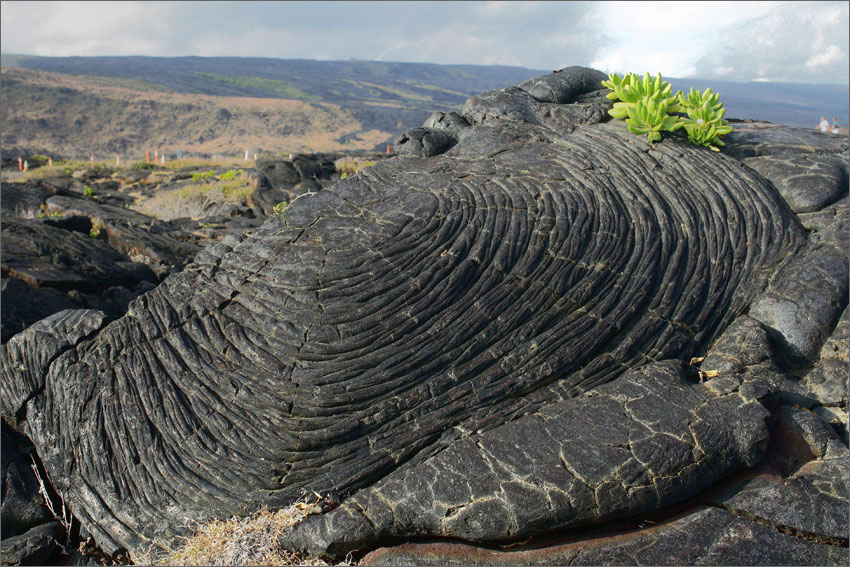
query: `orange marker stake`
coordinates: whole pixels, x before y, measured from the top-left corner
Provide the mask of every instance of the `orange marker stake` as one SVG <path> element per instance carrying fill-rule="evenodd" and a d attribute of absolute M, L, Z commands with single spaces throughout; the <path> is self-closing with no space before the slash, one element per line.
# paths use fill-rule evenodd
<path fill-rule="evenodd" d="M 50 156 L 48 159 L 48 164 L 51 169 L 53 167 L 52 163 L 52 159 Z"/>
<path fill-rule="evenodd" d="M 19 171 L 22 171 L 23 169 L 23 165 L 22 158 L 23 157 L 19 156 L 18 161 L 18 166 Z"/>
<path fill-rule="evenodd" d="M 147 151 L 146 152 L 146 163 L 150 164 L 151 163 L 150 158 L 150 154 L 149 150 Z"/>
<path fill-rule="evenodd" d="M 91 167 L 94 167 L 94 158 L 92 153 L 90 156 L 90 161 Z"/>
<path fill-rule="evenodd" d="M 386 151 L 387 156 L 391 154 L 391 147 L 388 143 Z"/>
<path fill-rule="evenodd" d="M 120 165 L 120 154 L 116 154 L 116 165 Z"/>

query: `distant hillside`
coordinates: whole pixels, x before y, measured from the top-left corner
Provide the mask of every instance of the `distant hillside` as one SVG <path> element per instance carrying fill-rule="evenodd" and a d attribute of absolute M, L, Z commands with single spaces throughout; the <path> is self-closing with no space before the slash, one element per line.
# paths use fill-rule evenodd
<path fill-rule="evenodd" d="M 51 127 L 80 120 L 79 111 L 93 130 L 113 130 L 116 123 L 129 130 L 126 137 L 111 135 L 106 140 L 92 132 L 78 142 L 93 147 L 79 150 L 82 156 L 91 151 L 117 151 L 119 147 L 141 149 L 152 145 L 179 144 L 185 150 L 223 152 L 230 141 L 234 152 L 248 146 L 270 151 L 276 149 L 326 151 L 381 148 L 406 128 L 420 125 L 433 111 L 458 109 L 470 95 L 518 82 L 544 72 L 516 67 L 337 61 L 285 60 L 260 58 L 142 57 L 37 57 L 3 55 L 2 147 L 35 145 L 36 138 L 49 148 L 60 144 L 67 153 L 73 132 L 45 132 L 42 128 L 46 121 Z M 231 115 L 230 124 L 242 122 L 244 115 L 235 116 L 231 107 L 247 108 L 257 106 L 256 113 L 266 112 L 271 100 L 299 101 L 300 117 L 277 115 L 276 123 L 258 127 L 247 123 L 231 127 L 231 135 L 220 134 L 224 127 L 208 111 L 187 113 L 187 105 L 176 95 L 203 95 L 205 104 L 226 109 Z M 169 108 L 155 111 L 156 116 L 137 122 L 130 106 L 122 116 L 114 92 L 107 96 L 102 87 L 134 90 L 133 98 L 143 97 Z M 31 120 L 12 114 L 12 108 L 28 107 L 32 95 L 44 103 L 45 112 L 52 114 Z M 184 141 L 177 140 L 177 132 L 162 135 L 161 131 L 177 120 L 192 132 Z M 58 75 L 8 74 L 6 65 Z M 109 122 L 95 127 L 95 121 L 105 119 L 93 108 L 110 107 Z M 328 114 L 327 119 L 308 127 L 311 113 Z M 341 124 L 334 124 L 329 115 L 346 116 Z M 172 116 L 171 124 L 156 124 L 165 115 Z M 242 129 L 253 138 L 243 140 L 236 132 Z M 59 82 L 76 93 L 57 90 Z M 198 130 L 213 130 L 203 136 Z M 275 139 L 274 132 L 281 133 L 281 139 Z M 318 131 L 329 128 L 323 137 Z M 297 135 L 306 136 L 297 144 Z"/>
<path fill-rule="evenodd" d="M 36 149 L 70 157 L 129 152 L 144 156 L 144 150 L 158 147 L 172 154 L 176 149 L 203 154 L 251 152 L 379 150 L 405 129 L 420 125 L 433 110 L 457 110 L 469 96 L 550 72 L 516 67 L 348 61 L 325 61 L 222 57 L 37 57 L 22 55 L 2 55 L 0 126 L 4 153 L 14 148 Z M 723 97 L 729 118 L 752 118 L 813 128 L 821 116 L 836 116 L 843 125 L 848 125 L 848 87 L 747 83 L 670 79 L 676 89 L 711 86 Z"/>
<path fill-rule="evenodd" d="M 100 160 L 121 153 L 125 160 L 143 158 L 146 150 L 158 148 L 168 156 L 180 149 L 188 155 L 235 155 L 247 150 L 254 152 L 309 152 L 371 150 L 386 143 L 392 132 L 367 127 L 353 116 L 351 110 L 333 104 L 289 99 L 216 96 L 168 92 L 130 80 L 52 73 L 11 67 L 3 68 L 0 83 L 3 102 L 0 120 L 4 158 L 11 149 L 86 159 L 91 152 Z"/>

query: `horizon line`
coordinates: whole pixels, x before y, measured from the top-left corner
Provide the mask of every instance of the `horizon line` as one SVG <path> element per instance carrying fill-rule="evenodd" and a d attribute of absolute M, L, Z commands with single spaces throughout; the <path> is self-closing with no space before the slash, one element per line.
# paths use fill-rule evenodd
<path fill-rule="evenodd" d="M 259 56 L 199 55 L 177 55 L 173 56 L 163 55 L 126 54 L 120 55 L 38 55 L 23 53 L 5 53 L 0 50 L 0 56 L 40 58 L 94 58 L 117 57 L 139 57 L 165 59 L 192 58 L 220 59 L 224 58 L 235 59 L 266 59 L 284 61 L 310 61 L 332 63 L 359 62 L 385 64 L 404 64 L 445 66 L 504 67 L 537 71 L 546 71 L 520 65 L 494 64 L 459 63 L 439 63 L 416 61 L 391 61 L 364 59 L 352 57 L 347 59 L 325 59 L 291 58 Z M 818 83 L 785 81 L 759 77 L 748 80 L 732 80 L 720 78 L 705 78 L 697 76 L 685 76 L 681 77 L 665 76 L 662 72 L 662 77 L 668 80 L 700 80 L 742 84 L 760 83 L 781 85 L 788 84 L 850 88 L 850 83 Z M 588 65 L 579 65 L 583 67 L 594 68 Z"/>

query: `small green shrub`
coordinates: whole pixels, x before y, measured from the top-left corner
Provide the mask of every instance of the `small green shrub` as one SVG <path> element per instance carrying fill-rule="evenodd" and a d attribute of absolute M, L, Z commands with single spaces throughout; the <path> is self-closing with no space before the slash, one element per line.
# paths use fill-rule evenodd
<path fill-rule="evenodd" d="M 242 175 L 243 171 L 242 169 L 236 170 L 232 169 L 218 177 L 222 181 L 229 181 L 238 175 Z"/>
<path fill-rule="evenodd" d="M 274 206 L 274 213 L 275 215 L 279 215 L 285 212 L 288 207 L 289 203 L 285 201 L 283 201 Z"/>
<path fill-rule="evenodd" d="M 100 177 L 111 175 L 113 169 L 109 166 L 103 163 L 97 163 L 93 166 L 89 166 L 86 168 L 89 173 L 92 173 Z"/>
<path fill-rule="evenodd" d="M 34 169 L 40 167 L 48 165 L 48 157 L 40 154 L 36 154 L 28 157 L 29 167 Z"/>
<path fill-rule="evenodd" d="M 679 102 L 689 117 L 682 119 L 682 123 L 691 143 L 700 146 L 706 146 L 715 152 L 725 145 L 719 138 L 731 132 L 732 128 L 724 118 L 725 110 L 720 102 L 718 94 L 713 94 L 709 87 L 703 94 L 698 90 L 691 89 L 687 99 L 678 93 Z"/>
<path fill-rule="evenodd" d="M 150 170 L 161 169 L 162 167 L 156 164 L 152 163 L 140 162 L 135 163 L 130 169 L 131 171 L 146 170 Z"/>
<path fill-rule="evenodd" d="M 83 192 L 86 197 L 91 197 L 95 195 L 95 193 L 92 187 L 88 185 L 84 185 L 84 190 Z"/>
<path fill-rule="evenodd" d="M 216 171 L 210 170 L 206 172 L 197 172 L 192 174 L 192 182 L 196 182 L 203 179 L 210 178 L 214 177 Z"/>
<path fill-rule="evenodd" d="M 42 219 L 45 218 L 58 217 L 62 217 L 64 213 L 57 211 L 48 211 L 46 204 L 41 204 L 38 211 L 37 217 Z M 32 210 L 32 214 L 28 216 L 24 216 L 24 218 L 32 218 L 33 214 L 34 216 L 36 211 Z"/>

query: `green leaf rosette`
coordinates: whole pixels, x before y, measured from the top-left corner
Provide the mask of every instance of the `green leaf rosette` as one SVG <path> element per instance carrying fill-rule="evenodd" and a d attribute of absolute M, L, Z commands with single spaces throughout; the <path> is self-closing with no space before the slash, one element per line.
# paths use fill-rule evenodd
<path fill-rule="evenodd" d="M 705 100 L 700 107 L 686 107 L 687 117 L 682 120 L 684 128 L 687 133 L 689 141 L 695 145 L 708 147 L 715 152 L 725 144 L 719 139 L 733 130 L 724 119 L 725 111 L 721 104 L 718 108 L 713 107 L 710 100 Z"/>
<path fill-rule="evenodd" d="M 680 129 L 683 125 L 680 119 L 675 116 L 669 116 L 668 111 L 671 104 L 669 99 L 661 100 L 655 100 L 651 98 L 639 99 L 632 107 L 625 108 L 628 115 L 626 122 L 628 130 L 639 135 L 646 134 L 650 142 L 661 140 L 661 131 L 674 131 Z"/>

